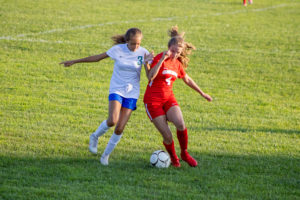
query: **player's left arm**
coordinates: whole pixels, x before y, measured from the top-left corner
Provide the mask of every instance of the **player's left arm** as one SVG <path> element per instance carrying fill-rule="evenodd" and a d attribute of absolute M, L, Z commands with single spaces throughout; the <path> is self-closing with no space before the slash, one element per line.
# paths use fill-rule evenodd
<path fill-rule="evenodd" d="M 203 97 L 208 101 L 212 101 L 212 97 L 209 97 L 211 96 L 203 92 L 200 88 L 193 80 L 193 79 L 186 74 L 182 79 L 186 85 L 187 85 L 196 91 Z"/>

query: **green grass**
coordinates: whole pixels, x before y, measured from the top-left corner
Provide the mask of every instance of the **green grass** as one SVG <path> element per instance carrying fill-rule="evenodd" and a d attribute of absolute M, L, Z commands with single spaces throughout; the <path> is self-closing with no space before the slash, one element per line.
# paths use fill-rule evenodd
<path fill-rule="evenodd" d="M 300 0 L 279 1 L 257 0 L 250 6 L 244 8 L 239 0 L 145 1 L 122 1 L 110 0 L 96 1 L 54 0 L 42 1 L 1 1 L 0 16 L 0 179 L 0 199 L 188 199 L 300 199 L 300 33 Z M 175 95 L 181 107 L 189 133 L 189 150 L 200 164 L 198 168 L 191 168 L 184 162 L 180 169 L 170 168 L 162 170 L 149 167 L 149 159 L 152 152 L 163 148 L 161 136 L 147 118 L 142 101 L 147 82 L 143 70 L 141 81 L 141 93 L 137 110 L 133 114 L 125 130 L 123 138 L 110 157 L 110 165 L 106 168 L 99 163 L 99 156 L 92 156 L 87 149 L 90 135 L 107 116 L 108 108 L 107 96 L 113 63 L 109 58 L 99 63 L 75 65 L 68 69 L 57 64 L 64 60 L 79 58 L 104 52 L 111 47 L 110 37 L 115 34 L 121 34 L 131 27 L 139 27 L 144 35 L 142 46 L 157 53 L 164 51 L 168 41 L 167 29 L 176 24 L 186 32 L 186 40 L 193 43 L 198 49 L 193 54 L 187 72 L 203 90 L 214 98 L 214 102 L 208 103 L 178 79 L 174 86 Z M 112 129 L 99 140 L 99 152 L 103 151 L 112 133 Z M 176 149 L 179 154 L 179 144 L 175 138 Z"/>

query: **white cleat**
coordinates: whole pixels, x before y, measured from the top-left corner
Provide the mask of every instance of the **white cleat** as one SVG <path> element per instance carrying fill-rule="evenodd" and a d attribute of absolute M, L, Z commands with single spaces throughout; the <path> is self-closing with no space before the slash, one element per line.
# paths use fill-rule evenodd
<path fill-rule="evenodd" d="M 108 164 L 109 155 L 105 155 L 103 153 L 100 159 L 101 164 L 107 166 Z"/>
<path fill-rule="evenodd" d="M 97 148 L 98 142 L 98 138 L 92 134 L 90 136 L 89 147 L 89 151 L 94 154 L 97 154 Z"/>

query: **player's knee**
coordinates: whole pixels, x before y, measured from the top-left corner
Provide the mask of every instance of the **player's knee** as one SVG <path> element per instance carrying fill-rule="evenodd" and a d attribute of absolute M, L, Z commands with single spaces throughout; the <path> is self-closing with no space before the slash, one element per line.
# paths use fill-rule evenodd
<path fill-rule="evenodd" d="M 177 124 L 176 128 L 178 129 L 176 130 L 182 131 L 186 129 L 184 128 L 186 128 L 184 123 L 180 123 L 178 124 Z"/>
<path fill-rule="evenodd" d="M 107 120 L 107 125 L 110 127 L 115 126 L 117 123 L 118 122 L 117 119 L 109 118 Z"/>
<path fill-rule="evenodd" d="M 123 133 L 124 127 L 120 127 L 118 125 L 115 129 L 115 134 L 119 135 Z"/>

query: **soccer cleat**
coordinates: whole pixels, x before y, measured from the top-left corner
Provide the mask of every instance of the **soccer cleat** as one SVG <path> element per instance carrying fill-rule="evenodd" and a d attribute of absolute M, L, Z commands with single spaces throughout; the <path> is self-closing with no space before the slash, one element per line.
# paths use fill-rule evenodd
<path fill-rule="evenodd" d="M 94 154 L 97 154 L 98 137 L 94 136 L 94 134 L 91 134 L 90 136 L 89 147 L 89 151 Z"/>
<path fill-rule="evenodd" d="M 181 155 L 182 160 L 183 160 L 188 163 L 191 167 L 196 167 L 198 164 L 196 160 L 191 156 L 189 154 L 186 150 L 182 152 Z"/>
<path fill-rule="evenodd" d="M 107 166 L 109 163 L 108 164 L 109 155 L 105 155 L 103 153 L 100 159 L 100 163 L 103 165 Z"/>

